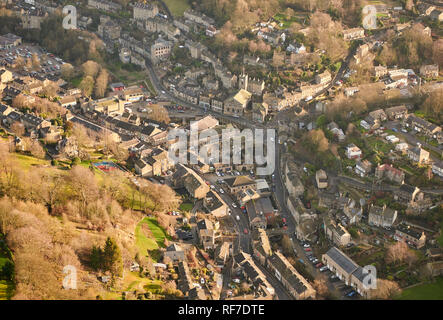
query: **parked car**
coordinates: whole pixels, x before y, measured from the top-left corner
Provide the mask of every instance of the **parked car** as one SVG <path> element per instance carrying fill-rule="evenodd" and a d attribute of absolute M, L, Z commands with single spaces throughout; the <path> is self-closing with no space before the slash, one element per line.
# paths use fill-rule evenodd
<path fill-rule="evenodd" d="M 349 297 L 353 297 L 357 292 L 354 290 L 351 291 L 351 292 L 346 295 Z"/>
<path fill-rule="evenodd" d="M 323 264 L 321 263 L 319 263 L 314 266 L 317 268 L 319 268 L 323 266 Z"/>
<path fill-rule="evenodd" d="M 232 207 L 235 208 L 237 208 L 237 206 L 235 202 L 233 204 L 232 202 Z"/>
<path fill-rule="evenodd" d="M 246 228 L 244 228 L 244 234 L 248 234 L 248 229 Z"/>
<path fill-rule="evenodd" d="M 219 190 L 221 194 L 224 194 L 224 191 L 221 187 L 220 190 Z"/>
<path fill-rule="evenodd" d="M 328 268 L 325 266 L 322 267 L 318 270 L 321 272 L 325 272 Z"/>
<path fill-rule="evenodd" d="M 304 244 L 304 246 L 303 244 L 304 248 L 309 248 L 311 246 L 308 244 Z"/>
<path fill-rule="evenodd" d="M 311 252 L 313 250 L 310 248 L 305 248 L 304 250 L 307 252 Z"/>

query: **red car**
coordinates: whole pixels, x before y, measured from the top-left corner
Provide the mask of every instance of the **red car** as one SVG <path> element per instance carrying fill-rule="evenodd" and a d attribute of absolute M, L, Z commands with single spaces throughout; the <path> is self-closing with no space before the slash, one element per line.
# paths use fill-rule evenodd
<path fill-rule="evenodd" d="M 246 227 L 244 230 L 245 235 L 246 234 L 248 234 L 248 229 Z"/>
<path fill-rule="evenodd" d="M 304 250 L 307 252 L 311 252 L 312 251 L 311 248 L 305 248 Z"/>
<path fill-rule="evenodd" d="M 319 268 L 323 266 L 323 264 L 321 263 L 319 263 L 314 266 L 317 268 Z"/>

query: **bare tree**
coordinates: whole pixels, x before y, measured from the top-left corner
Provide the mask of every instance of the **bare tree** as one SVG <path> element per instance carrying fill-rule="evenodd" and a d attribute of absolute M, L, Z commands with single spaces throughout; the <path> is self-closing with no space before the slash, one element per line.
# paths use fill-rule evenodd
<path fill-rule="evenodd" d="M 90 76 L 94 79 L 97 75 L 100 69 L 100 65 L 94 61 L 90 60 L 89 60 L 82 64 L 82 70 L 85 76 Z"/>
<path fill-rule="evenodd" d="M 384 279 L 377 279 L 377 288 L 373 290 L 371 290 L 371 294 L 370 298 L 373 299 L 389 299 L 401 293 L 401 289 L 400 288 L 396 282 Z"/>
<path fill-rule="evenodd" d="M 410 250 L 406 243 L 403 241 L 398 241 L 398 242 L 394 244 L 389 246 L 386 255 L 386 261 L 389 263 L 396 263 L 407 262 L 411 264 L 417 260 L 417 258 L 415 254 L 412 250 Z"/>
<path fill-rule="evenodd" d="M 91 96 L 94 86 L 94 78 L 91 76 L 87 76 L 83 78 L 79 85 L 79 87 L 82 91 L 83 95 L 87 96 Z"/>
<path fill-rule="evenodd" d="M 109 76 L 107 70 L 102 68 L 96 80 L 95 89 L 95 95 L 98 97 L 104 97 L 108 83 L 108 80 Z"/>

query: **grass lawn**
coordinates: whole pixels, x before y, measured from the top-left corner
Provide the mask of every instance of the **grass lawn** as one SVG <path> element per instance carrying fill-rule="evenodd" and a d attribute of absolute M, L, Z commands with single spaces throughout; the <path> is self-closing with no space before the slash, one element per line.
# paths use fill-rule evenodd
<path fill-rule="evenodd" d="M 159 248 L 157 243 L 154 238 L 149 238 L 145 233 L 143 229 L 143 225 L 148 223 L 146 222 L 147 217 L 137 224 L 135 231 L 136 242 L 136 246 L 137 246 L 139 250 L 139 254 L 146 255 L 148 251 L 155 250 Z"/>
<path fill-rule="evenodd" d="M 117 80 L 129 84 L 141 81 L 147 78 L 147 74 L 146 71 L 137 68 L 132 65 L 125 65 L 118 60 L 114 60 L 110 61 L 106 64 L 106 67 Z"/>
<path fill-rule="evenodd" d="M 187 0 L 164 0 L 165 3 L 169 9 L 171 13 L 174 17 L 183 16 L 184 11 L 186 11 L 190 6 Z"/>
<path fill-rule="evenodd" d="M 159 226 L 155 218 L 150 218 L 146 217 L 138 223 L 135 230 L 136 244 L 139 250 L 139 254 L 146 255 L 150 251 L 156 250 L 164 246 L 164 240 L 166 237 L 169 241 L 171 238 L 167 234 L 164 229 Z M 152 237 L 149 237 L 146 231 L 146 226 L 152 234 Z M 152 257 L 154 261 L 155 257 Z"/>
<path fill-rule="evenodd" d="M 290 27 L 292 23 L 297 21 L 297 18 L 295 17 L 287 17 L 285 14 L 279 13 L 272 17 L 277 21 L 282 24 L 281 28 L 285 29 Z"/>
<path fill-rule="evenodd" d="M 439 277 L 435 283 L 431 283 L 420 285 L 404 290 L 400 296 L 396 299 L 403 300 L 443 300 L 443 277 Z"/>
<path fill-rule="evenodd" d="M 36 158 L 34 157 L 16 153 L 15 156 L 20 165 L 22 165 L 24 169 L 28 170 L 29 169 L 33 166 L 38 165 L 50 165 L 50 161 Z"/>
<path fill-rule="evenodd" d="M 191 211 L 193 207 L 193 204 L 188 202 L 184 202 L 180 205 L 179 210 L 184 211 Z"/>

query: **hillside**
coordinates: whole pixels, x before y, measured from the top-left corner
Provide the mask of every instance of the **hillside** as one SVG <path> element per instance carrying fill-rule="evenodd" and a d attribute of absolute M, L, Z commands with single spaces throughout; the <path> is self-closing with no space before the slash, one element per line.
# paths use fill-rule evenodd
<path fill-rule="evenodd" d="M 110 292 L 96 277 L 103 273 L 92 265 L 91 249 L 95 246 L 99 247 L 103 245 L 107 237 L 114 238 L 121 254 L 121 262 L 124 269 L 129 268 L 136 255 L 144 259 L 150 259 L 150 252 L 164 245 L 161 238 L 169 238 L 155 217 L 149 218 L 144 240 L 156 245 L 151 247 L 141 247 L 135 236 L 137 232 L 136 226 L 143 217 L 142 210 L 149 213 L 153 205 L 157 207 L 156 214 L 167 208 L 159 204 L 161 195 L 167 195 L 171 199 L 175 198 L 173 191 L 162 185 L 147 185 L 137 190 L 130 180 L 132 175 L 121 172 L 107 173 L 101 171 L 86 160 L 76 165 L 61 161 L 56 163 L 24 154 L 10 153 L 7 142 L 2 140 L 0 144 L 0 188 L 2 197 L 0 199 L 0 232 L 5 235 L 0 258 L 0 268 L 8 261 L 13 260 L 15 267 L 15 293 L 10 292 L 14 285 L 8 277 L 0 277 L 0 294 L 2 298 L 23 299 L 92 299 L 98 296 L 107 296 L 112 292 L 120 292 L 138 275 L 125 273 L 124 278 L 117 276 Z M 78 290 L 63 290 L 61 286 L 64 276 L 61 270 L 68 265 L 76 266 L 79 280 Z M 121 294 L 113 293 L 110 298 L 121 298 Z M 8 248 L 12 251 L 13 259 L 7 256 Z M 168 201 L 160 201 L 164 204 L 168 205 Z M 163 189 L 154 194 L 158 188 Z"/>

